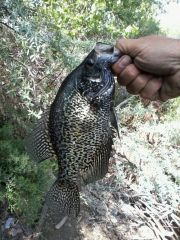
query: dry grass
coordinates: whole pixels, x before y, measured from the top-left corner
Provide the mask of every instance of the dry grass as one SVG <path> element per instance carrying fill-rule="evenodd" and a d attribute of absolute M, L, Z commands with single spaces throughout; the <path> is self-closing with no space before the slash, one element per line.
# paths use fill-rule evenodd
<path fill-rule="evenodd" d="M 132 110 L 126 107 L 123 111 L 119 112 L 119 116 L 121 124 L 120 129 L 120 140 L 116 139 L 114 147 L 114 152 L 108 174 L 104 179 L 85 188 L 82 195 L 82 207 L 80 225 L 84 240 L 109 240 L 113 239 L 130 240 L 140 239 L 147 240 L 175 240 L 179 239 L 180 230 L 179 187 L 179 177 L 178 173 L 180 166 L 178 162 L 180 155 L 180 148 L 179 144 L 180 128 L 179 122 L 174 120 L 179 118 L 177 117 L 167 121 L 165 116 L 159 104 L 158 109 L 151 106 L 144 108 L 139 102 Z"/>

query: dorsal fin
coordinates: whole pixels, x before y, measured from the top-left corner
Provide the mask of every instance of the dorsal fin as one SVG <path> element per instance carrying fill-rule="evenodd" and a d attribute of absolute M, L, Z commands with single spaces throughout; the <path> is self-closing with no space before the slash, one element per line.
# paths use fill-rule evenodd
<path fill-rule="evenodd" d="M 41 118 L 38 120 L 37 124 L 31 134 L 25 140 L 25 147 L 28 154 L 35 162 L 40 162 L 49 158 L 55 157 L 55 153 L 52 146 L 49 135 L 48 125 L 49 119 L 49 110 L 46 111 L 46 112 L 42 114 Z"/>

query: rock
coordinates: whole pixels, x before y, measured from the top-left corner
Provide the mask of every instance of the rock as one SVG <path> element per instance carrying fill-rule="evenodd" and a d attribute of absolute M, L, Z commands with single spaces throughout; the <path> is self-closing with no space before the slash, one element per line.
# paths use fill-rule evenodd
<path fill-rule="evenodd" d="M 14 218 L 13 217 L 9 217 L 6 222 L 5 225 L 5 229 L 10 229 L 14 224 Z"/>

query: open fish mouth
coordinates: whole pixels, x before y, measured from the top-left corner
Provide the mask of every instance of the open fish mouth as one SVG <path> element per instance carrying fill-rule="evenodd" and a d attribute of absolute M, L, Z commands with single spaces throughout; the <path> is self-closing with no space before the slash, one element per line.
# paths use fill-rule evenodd
<path fill-rule="evenodd" d="M 97 43 L 95 48 L 97 53 L 102 54 L 101 58 L 103 62 L 102 65 L 103 66 L 102 69 L 101 76 L 99 79 L 101 83 L 100 86 L 101 86 L 95 93 L 94 91 L 93 97 L 96 98 L 103 96 L 105 97 L 106 96 L 110 95 L 114 91 L 115 83 L 113 74 L 111 70 L 111 65 L 115 63 L 120 57 L 122 55 L 120 51 L 120 50 L 113 46 L 107 44 Z"/>
<path fill-rule="evenodd" d="M 121 57 L 122 53 L 115 47 L 114 46 L 102 43 L 98 42 L 100 43 L 97 43 L 94 49 L 90 54 L 85 61 L 85 70 L 83 78 L 84 82 L 82 82 L 82 91 L 83 95 L 87 97 L 90 101 L 94 99 L 94 100 L 98 100 L 109 95 L 113 94 L 114 86 L 114 79 L 113 74 L 111 70 L 111 66 Z"/>
<path fill-rule="evenodd" d="M 114 46 L 106 44 L 99 42 L 96 45 L 95 50 L 98 55 L 101 56 L 102 60 L 106 63 L 110 64 L 111 65 L 117 61 L 120 57 L 121 55 L 122 57 L 122 54 L 119 49 Z"/>

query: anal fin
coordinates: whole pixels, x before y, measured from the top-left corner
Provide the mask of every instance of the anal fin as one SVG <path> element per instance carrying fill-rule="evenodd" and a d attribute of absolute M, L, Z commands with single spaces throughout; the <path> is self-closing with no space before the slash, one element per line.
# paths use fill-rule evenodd
<path fill-rule="evenodd" d="M 81 170 L 81 172 L 82 184 L 85 185 L 96 181 L 103 178 L 108 171 L 109 161 L 111 151 L 112 147 L 112 139 L 110 138 L 106 145 L 102 146 L 102 148 L 91 160 L 88 164 L 88 167 L 85 168 Z"/>

